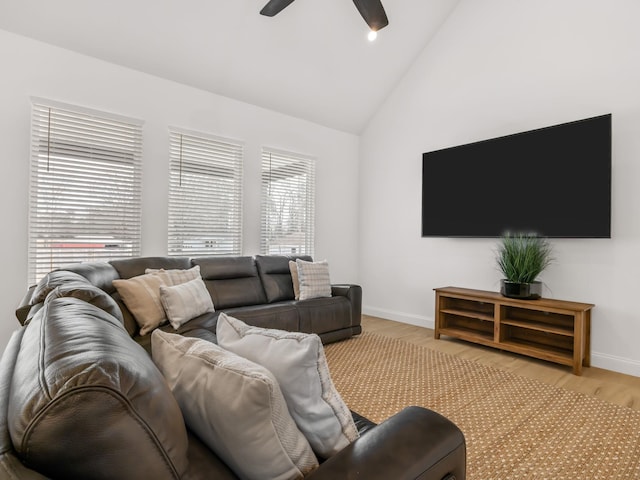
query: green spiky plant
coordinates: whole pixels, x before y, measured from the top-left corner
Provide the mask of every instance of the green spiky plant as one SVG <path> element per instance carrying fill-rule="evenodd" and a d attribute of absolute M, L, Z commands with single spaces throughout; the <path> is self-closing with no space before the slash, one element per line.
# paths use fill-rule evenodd
<path fill-rule="evenodd" d="M 518 233 L 514 234 L 508 233 L 502 236 L 501 243 L 498 249 L 497 256 L 497 263 L 506 280 L 518 283 L 530 283 L 534 282 L 540 273 L 553 262 L 552 253 L 552 247 L 546 239 L 535 234 L 525 233 Z"/>

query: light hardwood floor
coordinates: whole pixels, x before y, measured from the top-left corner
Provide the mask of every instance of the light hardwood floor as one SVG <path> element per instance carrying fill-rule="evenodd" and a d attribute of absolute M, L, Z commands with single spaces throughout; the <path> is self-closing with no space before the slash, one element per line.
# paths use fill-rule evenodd
<path fill-rule="evenodd" d="M 438 340 L 434 340 L 434 330 L 364 315 L 362 321 L 363 330 L 399 339 L 450 354 L 541 381 L 548 384 L 591 395 L 606 401 L 640 411 L 640 378 L 593 367 L 584 367 L 582 376 L 576 376 L 571 373 L 571 368 L 519 355 L 501 351 L 444 336 Z"/>

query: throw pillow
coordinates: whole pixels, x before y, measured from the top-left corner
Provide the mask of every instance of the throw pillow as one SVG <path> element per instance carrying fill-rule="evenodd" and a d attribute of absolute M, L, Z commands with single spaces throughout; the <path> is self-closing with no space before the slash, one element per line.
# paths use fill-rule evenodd
<path fill-rule="evenodd" d="M 291 417 L 277 382 L 267 369 L 223 349 L 211 342 L 156 330 L 152 335 L 152 357 L 163 374 L 180 406 L 187 425 L 243 479 L 299 479 L 317 467 L 318 463 L 307 441 Z"/>
<path fill-rule="evenodd" d="M 112 282 L 122 300 L 133 315 L 140 329 L 140 335 L 145 335 L 167 321 L 166 315 L 160 299 L 160 287 L 176 285 L 200 277 L 199 266 L 186 270 L 159 270 L 127 279 L 117 279 Z"/>
<path fill-rule="evenodd" d="M 289 267 L 292 279 L 294 294 L 295 300 L 299 300 L 300 294 L 300 289 L 298 273 L 297 264 L 295 261 L 289 260 Z"/>
<path fill-rule="evenodd" d="M 183 324 L 196 317 L 205 313 L 214 311 L 214 307 L 209 293 L 202 279 L 197 278 L 188 282 L 172 286 L 160 286 L 160 299 L 165 312 L 169 321 L 173 328 L 177 330 Z"/>
<path fill-rule="evenodd" d="M 160 286 L 165 285 L 163 278 L 154 274 L 146 274 L 126 279 L 117 279 L 112 282 L 124 303 L 133 315 L 140 328 L 140 335 L 146 335 L 166 321 L 166 316 L 159 297 L 159 292 Z"/>
<path fill-rule="evenodd" d="M 163 269 L 154 269 L 148 268 L 145 270 L 145 274 L 156 274 L 162 277 L 167 285 L 173 286 L 185 283 L 194 279 L 201 278 L 200 270 L 200 266 L 197 265 L 189 269 L 171 269 L 167 270 Z"/>
<path fill-rule="evenodd" d="M 331 287 L 328 264 L 326 260 L 318 262 L 308 262 L 297 258 L 296 262 L 298 274 L 300 292 L 299 299 L 302 300 L 321 297 L 331 297 Z"/>
<path fill-rule="evenodd" d="M 359 436 L 350 411 L 335 388 L 331 379 L 321 340 L 318 335 L 254 327 L 223 313 L 219 316 L 217 324 L 217 339 L 220 346 L 267 368 L 277 379 L 293 418 L 317 455 L 327 458 L 339 451 Z"/>

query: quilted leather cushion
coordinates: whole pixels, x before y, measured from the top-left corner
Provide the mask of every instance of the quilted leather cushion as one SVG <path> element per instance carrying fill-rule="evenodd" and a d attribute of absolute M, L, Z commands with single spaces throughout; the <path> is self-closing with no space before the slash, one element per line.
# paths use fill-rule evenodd
<path fill-rule="evenodd" d="M 42 278 L 33 291 L 29 304 L 34 305 L 43 302 L 51 291 L 58 287 L 69 283 L 84 284 L 90 285 L 89 281 L 85 278 L 77 273 L 63 270 L 57 270 L 49 273 Z"/>
<path fill-rule="evenodd" d="M 266 297 L 253 257 L 247 256 L 240 256 L 236 257 L 201 257 L 192 259 L 192 264 L 200 266 L 200 273 L 211 296 L 216 310 L 242 306 L 259 305 L 266 303 Z"/>
<path fill-rule="evenodd" d="M 119 278 L 117 270 L 111 265 L 105 262 L 90 262 L 86 263 L 77 263 L 65 266 L 63 270 L 72 272 L 80 275 L 88 280 L 93 285 L 103 290 L 109 294 L 112 294 L 116 291 L 112 284 L 112 281 Z"/>
<path fill-rule="evenodd" d="M 260 255 L 255 257 L 256 265 L 265 290 L 268 302 L 270 303 L 294 299 L 294 288 L 290 269 L 289 262 L 298 259 L 313 261 L 310 256 Z"/>
<path fill-rule="evenodd" d="M 124 323 L 121 309 L 113 298 L 103 290 L 93 285 L 82 282 L 69 282 L 58 286 L 47 295 L 45 302 L 49 302 L 56 298 L 69 297 L 74 297 L 96 306 L 118 319 L 123 325 Z"/>
<path fill-rule="evenodd" d="M 114 260 L 108 262 L 117 270 L 120 279 L 125 279 L 144 274 L 147 269 L 163 269 L 167 270 L 174 269 L 188 269 L 192 266 L 188 257 L 179 257 L 137 257 Z"/>
<path fill-rule="evenodd" d="M 179 407 L 159 372 L 146 352 L 132 340 L 117 319 L 95 306 L 76 298 L 53 298 L 36 314 L 24 332 L 11 383 L 8 411 L 8 426 L 13 444 L 18 455 L 25 464 L 51 478 L 80 479 L 114 478 L 121 479 L 176 479 L 181 477 L 187 468 L 187 434 Z"/>

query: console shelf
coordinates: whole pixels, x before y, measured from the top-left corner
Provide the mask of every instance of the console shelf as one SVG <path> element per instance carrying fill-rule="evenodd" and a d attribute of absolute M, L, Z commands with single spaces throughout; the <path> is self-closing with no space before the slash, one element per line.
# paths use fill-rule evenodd
<path fill-rule="evenodd" d="M 575 375 L 581 375 L 583 366 L 590 366 L 590 337 L 592 304 L 542 298 L 535 300 L 519 300 L 505 297 L 498 293 L 454 287 L 436 288 L 435 327 L 434 337 L 438 339 L 444 335 L 565 365 L 571 366 Z"/>

